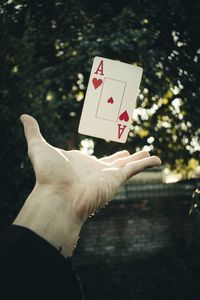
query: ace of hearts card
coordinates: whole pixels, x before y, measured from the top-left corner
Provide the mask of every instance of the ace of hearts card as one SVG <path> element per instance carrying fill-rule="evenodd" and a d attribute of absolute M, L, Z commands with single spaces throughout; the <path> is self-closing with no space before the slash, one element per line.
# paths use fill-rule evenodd
<path fill-rule="evenodd" d="M 133 111 L 138 93 L 143 70 L 141 67 L 135 66 L 129 64 L 100 57 L 95 57 L 93 62 L 88 85 L 78 130 L 79 133 L 121 143 L 125 143 L 127 139 L 132 120 Z"/>

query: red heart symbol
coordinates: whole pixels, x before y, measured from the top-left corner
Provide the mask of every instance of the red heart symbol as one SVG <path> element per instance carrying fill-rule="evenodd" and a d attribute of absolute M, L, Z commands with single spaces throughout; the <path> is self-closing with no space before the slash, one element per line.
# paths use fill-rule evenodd
<path fill-rule="evenodd" d="M 129 116 L 126 110 L 119 116 L 119 118 L 122 122 L 124 120 L 126 123 L 129 119 Z"/>
<path fill-rule="evenodd" d="M 93 78 L 92 82 L 94 86 L 95 90 L 96 89 L 102 84 L 102 80 L 101 79 Z"/>
<path fill-rule="evenodd" d="M 113 98 L 111 97 L 106 101 L 109 103 L 113 104 L 114 102 Z"/>

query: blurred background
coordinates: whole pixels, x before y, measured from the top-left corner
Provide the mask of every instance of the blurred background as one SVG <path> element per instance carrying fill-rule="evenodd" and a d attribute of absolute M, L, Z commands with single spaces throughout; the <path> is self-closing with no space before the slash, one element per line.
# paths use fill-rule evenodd
<path fill-rule="evenodd" d="M 67 149 L 79 149 L 84 152 L 99 157 L 124 149 L 134 152 L 145 148 L 162 159 L 162 167 L 144 172 L 132 179 L 119 192 L 108 207 L 89 220 L 83 229 L 82 236 L 75 253 L 74 259 L 85 293 L 86 299 L 109 300 L 126 299 L 200 299 L 199 282 L 200 278 L 199 235 L 200 231 L 197 214 L 189 215 L 189 210 L 194 200 L 191 196 L 198 184 L 199 171 L 200 137 L 200 2 L 175 0 L 156 1 L 138 0 L 133 1 L 51 0 L 47 1 L 37 0 L 1 0 L 0 5 L 0 110 L 0 139 L 1 151 L 0 158 L 1 178 L 0 201 L 0 231 L 4 230 L 14 219 L 34 185 L 33 171 L 27 156 L 26 144 L 19 118 L 22 113 L 29 113 L 38 119 L 44 137 L 53 145 Z M 94 56 L 100 56 L 140 66 L 144 69 L 140 90 L 127 143 L 124 145 L 80 135 L 77 130 L 92 63 Z"/>

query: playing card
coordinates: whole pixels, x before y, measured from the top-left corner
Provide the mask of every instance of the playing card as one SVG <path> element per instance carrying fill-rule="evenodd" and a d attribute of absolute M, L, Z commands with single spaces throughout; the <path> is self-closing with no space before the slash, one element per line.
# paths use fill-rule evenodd
<path fill-rule="evenodd" d="M 124 63 L 100 57 L 95 57 L 93 63 L 89 80 L 78 131 L 79 133 L 104 139 L 124 143 L 126 142 L 130 126 L 132 122 L 132 117 L 136 99 L 139 89 L 143 68 Z"/>

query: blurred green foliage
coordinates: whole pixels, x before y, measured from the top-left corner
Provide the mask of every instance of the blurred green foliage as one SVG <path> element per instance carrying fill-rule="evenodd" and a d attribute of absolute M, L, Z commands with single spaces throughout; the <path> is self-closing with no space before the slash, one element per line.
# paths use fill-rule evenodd
<path fill-rule="evenodd" d="M 133 152 L 142 148 L 146 145 L 165 162 L 175 167 L 177 162 L 183 166 L 188 164 L 191 158 L 198 160 L 200 133 L 199 125 L 200 115 L 199 93 L 200 23 L 199 19 L 200 5 L 198 1 L 189 2 L 178 0 L 155 1 L 139 0 L 134 1 L 66 0 L 45 0 L 7 0 L 0 3 L 0 106 L 1 112 L 0 125 L 1 133 L 0 137 L 1 149 L 0 161 L 1 167 L 0 223 L 4 225 L 11 220 L 18 210 L 34 183 L 34 179 L 26 154 L 26 147 L 19 119 L 20 113 L 29 113 L 38 119 L 44 137 L 54 145 L 70 149 L 80 147 L 82 141 L 85 137 L 78 134 L 77 130 L 93 57 L 97 55 L 141 66 L 145 68 L 134 121 L 127 144 L 123 145 L 94 138 L 94 155 L 104 155 L 125 148 Z"/>

